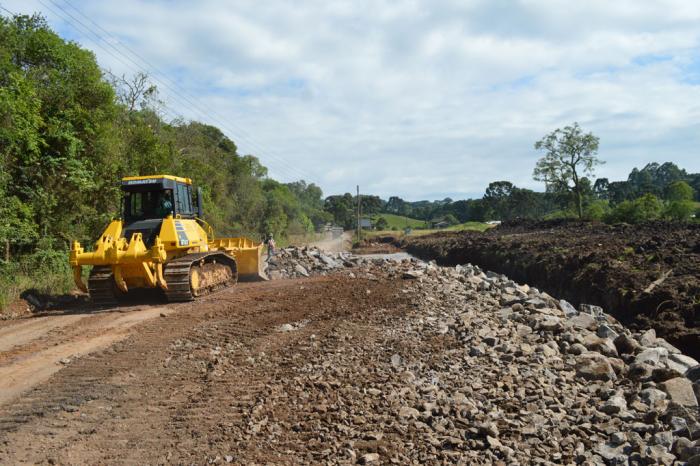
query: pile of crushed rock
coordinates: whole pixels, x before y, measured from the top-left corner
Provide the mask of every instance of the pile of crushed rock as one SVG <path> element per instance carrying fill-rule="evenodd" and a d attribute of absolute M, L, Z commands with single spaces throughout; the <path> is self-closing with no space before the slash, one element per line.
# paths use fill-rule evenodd
<path fill-rule="evenodd" d="M 405 290 L 415 302 L 416 312 L 388 325 L 381 348 L 402 348 L 378 357 L 371 348 L 353 346 L 319 352 L 318 360 L 308 362 L 306 376 L 289 382 L 289 400 L 304 406 L 309 403 L 326 406 L 328 394 L 314 389 L 321 383 L 336 388 L 342 404 L 301 419 L 295 429 L 312 432 L 322 428 L 328 444 L 327 455 L 317 460 L 342 459 L 366 463 L 390 461 L 394 463 L 454 461 L 509 464 L 553 463 L 584 464 L 700 464 L 700 425 L 698 421 L 698 399 L 700 395 L 700 365 L 651 331 L 632 333 L 599 307 L 584 304 L 577 308 L 536 289 L 471 265 L 449 268 L 413 259 L 399 262 L 358 257 L 345 253 L 329 254 L 313 249 L 282 249 L 271 272 L 285 278 L 343 270 L 351 278 L 404 280 Z M 367 452 L 359 448 L 364 440 L 390 439 L 390 445 Z M 356 443 L 345 441 L 349 434 L 359 439 Z M 437 340 L 443 342 L 439 352 L 434 351 Z"/>
<path fill-rule="evenodd" d="M 314 275 L 325 275 L 334 270 L 346 267 L 352 267 L 362 260 L 359 256 L 356 256 L 348 252 L 331 253 L 323 251 L 315 247 L 305 247 L 301 248 L 293 247 L 278 250 L 268 261 L 267 272 L 271 279 L 281 279 L 307 277 Z"/>

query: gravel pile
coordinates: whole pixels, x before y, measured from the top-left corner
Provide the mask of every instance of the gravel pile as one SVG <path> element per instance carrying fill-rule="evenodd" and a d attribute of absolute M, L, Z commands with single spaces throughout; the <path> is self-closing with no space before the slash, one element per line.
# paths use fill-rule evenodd
<path fill-rule="evenodd" d="M 584 304 L 578 309 L 526 285 L 518 285 L 501 274 L 485 273 L 470 265 L 444 270 L 425 263 L 404 275 L 418 277 L 423 314 L 436 320 L 425 330 L 452 335 L 461 346 L 441 368 L 435 379 L 445 384 L 445 391 L 437 382 L 437 401 L 443 392 L 450 412 L 442 420 L 458 426 L 460 420 L 465 428 L 455 430 L 471 450 L 487 449 L 492 460 L 526 463 L 532 462 L 624 464 L 672 464 L 678 460 L 697 464 L 700 459 L 700 425 L 697 421 L 700 390 L 700 365 L 651 331 L 633 335 L 599 307 Z M 427 413 L 412 398 L 413 406 L 422 416 Z"/>
<path fill-rule="evenodd" d="M 362 260 L 348 252 L 330 253 L 326 252 L 314 247 L 307 247 L 301 248 L 292 247 L 279 250 L 268 262 L 268 274 L 271 279 L 280 279 L 306 277 L 314 275 L 325 275 L 334 270 L 346 267 L 351 267 Z"/>
<path fill-rule="evenodd" d="M 299 335 L 294 348 L 274 355 L 244 344 L 228 349 L 236 359 L 246 358 L 248 370 L 237 368 L 219 353 L 201 369 L 208 374 L 264 374 L 266 381 L 238 422 L 228 425 L 226 436 L 238 445 L 250 445 L 300 462 L 342 464 L 667 464 L 700 464 L 700 430 L 698 404 L 700 393 L 700 366 L 653 332 L 632 333 L 598 307 L 589 305 L 573 306 L 536 289 L 471 265 L 449 268 L 413 259 L 396 261 L 289 248 L 274 257 L 276 278 L 336 273 L 353 280 L 367 312 L 333 308 L 336 313 L 349 313 L 321 335 L 314 334 L 317 323 L 313 319 L 277 326 L 274 331 L 282 338 Z M 409 302 L 402 313 L 372 305 L 371 296 L 388 283 L 395 283 L 396 299 Z"/>
<path fill-rule="evenodd" d="M 306 361 L 305 375 L 290 381 L 285 397 L 305 416 L 292 428 L 304 432 L 323 432 L 326 449 L 316 460 L 348 460 L 363 463 L 457 461 L 511 464 L 551 463 L 604 464 L 673 464 L 678 461 L 700 464 L 700 425 L 698 421 L 698 398 L 700 394 L 700 366 L 650 330 L 642 334 L 632 333 L 597 306 L 582 305 L 579 309 L 528 286 L 471 265 L 444 268 L 414 260 L 398 263 L 341 256 L 344 263 L 353 266 L 351 277 L 377 279 L 381 276 L 406 279 L 404 292 L 412 295 L 417 312 L 388 325 L 374 348 L 344 345 L 341 352 L 336 347 L 346 336 L 341 327 L 331 341 L 323 342 L 316 361 Z M 294 260 L 322 273 L 329 271 L 316 251 L 290 252 Z M 387 349 L 377 356 L 376 348 Z"/>

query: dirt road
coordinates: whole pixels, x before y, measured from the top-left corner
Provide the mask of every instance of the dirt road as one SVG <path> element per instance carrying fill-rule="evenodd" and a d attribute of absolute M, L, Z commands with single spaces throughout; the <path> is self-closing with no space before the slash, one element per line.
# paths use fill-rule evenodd
<path fill-rule="evenodd" d="M 336 238 L 331 238 L 309 244 L 308 247 L 316 247 L 322 250 L 329 252 L 339 252 L 346 251 L 350 250 L 352 241 L 352 232 L 344 232 L 342 235 Z"/>
<path fill-rule="evenodd" d="M 366 336 L 365 324 L 375 313 L 398 312 L 405 308 L 396 283 L 357 281 L 335 278 L 317 278 L 239 285 L 236 289 L 222 292 L 197 303 L 132 307 L 92 314 L 53 315 L 11 322 L 0 329 L 0 463 L 121 463 L 132 464 L 175 462 L 202 464 L 217 457 L 237 462 L 290 460 L 301 439 L 291 428 L 277 451 L 259 448 L 257 443 L 246 438 L 258 428 L 251 420 L 263 399 L 274 400 L 287 382 L 303 372 L 306 353 L 317 351 L 317 341 L 324 339 L 340 325 L 346 326 L 349 335 Z M 281 404 L 273 415 L 294 424 L 294 407 Z"/>

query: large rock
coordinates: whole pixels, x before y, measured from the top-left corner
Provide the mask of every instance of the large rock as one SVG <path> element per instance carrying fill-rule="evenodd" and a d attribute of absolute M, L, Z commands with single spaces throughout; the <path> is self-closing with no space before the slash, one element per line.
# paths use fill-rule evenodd
<path fill-rule="evenodd" d="M 681 375 L 685 375 L 689 369 L 694 367 L 698 365 L 698 361 L 688 356 L 682 354 L 676 353 L 670 353 L 667 363 L 670 368 L 678 371 Z"/>
<path fill-rule="evenodd" d="M 608 358 L 599 353 L 593 352 L 588 352 L 578 357 L 576 364 L 576 371 L 578 376 L 588 380 L 600 380 L 604 381 L 615 380 L 616 376 Z"/>
<path fill-rule="evenodd" d="M 646 349 L 637 355 L 635 359 L 635 363 L 645 363 L 653 365 L 657 365 L 661 362 L 664 362 L 668 357 L 668 350 L 660 347 L 650 348 Z"/>
<path fill-rule="evenodd" d="M 655 405 L 657 401 L 664 400 L 667 398 L 667 394 L 660 390 L 653 388 L 646 388 L 639 393 L 641 399 L 651 406 Z"/>
<path fill-rule="evenodd" d="M 583 345 L 589 350 L 598 352 L 606 356 L 618 356 L 617 350 L 611 339 L 600 338 L 596 335 L 591 333 L 586 335 L 583 340 Z"/>
<path fill-rule="evenodd" d="M 640 346 L 638 342 L 633 338 L 625 334 L 622 334 L 614 339 L 614 344 L 616 347 L 619 354 L 634 354 Z"/>
<path fill-rule="evenodd" d="M 665 391 L 671 400 L 678 404 L 683 406 L 696 407 L 699 405 L 694 391 L 692 382 L 686 378 L 682 377 L 676 377 L 660 384 L 661 389 Z"/>
<path fill-rule="evenodd" d="M 579 305 L 579 309 L 581 313 L 585 313 L 591 315 L 595 317 L 602 316 L 604 313 L 603 309 L 599 306 L 588 304 L 583 304 L 583 303 Z"/>
<path fill-rule="evenodd" d="M 600 411 L 609 414 L 616 414 L 627 409 L 626 400 L 621 396 L 617 395 L 611 397 L 601 406 Z"/>
<path fill-rule="evenodd" d="M 590 314 L 585 313 L 581 313 L 568 319 L 568 324 L 574 328 L 581 329 L 593 330 L 597 327 L 597 323 L 595 318 Z"/>
<path fill-rule="evenodd" d="M 420 416 L 420 412 L 417 409 L 405 406 L 404 406 L 402 407 L 401 407 L 398 414 L 400 418 L 416 419 Z"/>
<path fill-rule="evenodd" d="M 559 305 L 561 309 L 564 313 L 567 318 L 570 317 L 574 316 L 578 314 L 578 312 L 575 308 L 575 307 L 565 300 L 564 301 L 563 299 L 559 301 Z"/>
<path fill-rule="evenodd" d="M 609 326 L 610 325 L 604 324 L 600 324 L 600 325 L 597 330 L 597 336 L 601 337 L 602 338 L 609 339 L 613 340 L 618 337 L 618 333 Z"/>
<path fill-rule="evenodd" d="M 550 332 L 558 332 L 562 330 L 563 326 L 560 318 L 553 316 L 547 316 L 539 322 L 539 329 Z"/>
<path fill-rule="evenodd" d="M 654 329 L 650 329 L 645 332 L 639 336 L 639 342 L 642 346 L 646 347 L 653 346 L 656 341 L 656 333 Z"/>

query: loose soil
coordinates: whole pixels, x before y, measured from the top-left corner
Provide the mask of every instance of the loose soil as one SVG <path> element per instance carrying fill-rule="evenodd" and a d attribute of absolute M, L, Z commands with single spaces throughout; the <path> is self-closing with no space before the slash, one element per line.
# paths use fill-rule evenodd
<path fill-rule="evenodd" d="M 560 221 L 556 222 L 524 222 L 505 224 L 484 233 L 470 232 L 445 232 L 422 237 L 407 238 L 401 245 L 409 252 L 424 259 L 435 259 L 439 264 L 454 265 L 469 262 L 539 288 L 577 304 L 582 302 L 599 305 L 631 327 L 640 329 L 653 328 L 666 339 L 696 359 L 700 357 L 700 225 L 677 225 L 665 223 L 654 223 L 643 225 L 610 225 Z"/>
<path fill-rule="evenodd" d="M 342 344 L 365 346 L 376 336 L 382 322 L 411 309 L 401 291 L 401 280 L 368 280 L 334 276 L 260 283 L 245 283 L 193 303 L 123 307 L 94 314 L 74 310 L 4 323 L 0 330 L 0 463 L 59 464 L 131 464 L 233 462 L 240 464 L 263 463 L 293 463 L 314 461 L 320 434 L 292 428 L 301 417 L 316 412 L 314 406 L 292 406 L 287 401 L 286 384 L 305 372 L 305 362 L 312 357 L 323 357 L 328 350 L 342 354 Z M 276 433 L 273 445 L 260 433 L 262 418 L 287 428 Z M 341 325 L 344 330 L 342 340 L 334 336 Z M 286 323 L 293 331 L 280 331 Z M 327 342 L 321 351 L 318 341 Z"/>

